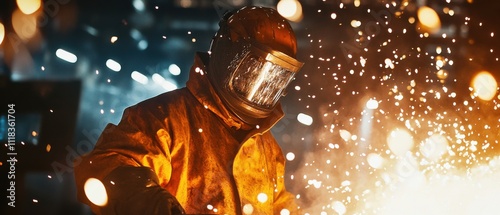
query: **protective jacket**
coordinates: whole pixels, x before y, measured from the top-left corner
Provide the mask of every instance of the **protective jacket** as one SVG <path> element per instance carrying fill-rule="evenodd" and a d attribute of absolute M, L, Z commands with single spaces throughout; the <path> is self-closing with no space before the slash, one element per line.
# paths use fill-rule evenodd
<path fill-rule="evenodd" d="M 212 87 L 206 75 L 208 60 L 208 53 L 197 53 L 186 87 L 165 93 L 137 104 L 126 109 L 118 125 L 108 124 L 99 138 L 93 151 L 83 157 L 80 163 L 74 168 L 79 200 L 91 206 L 95 213 L 99 214 L 99 208 L 88 201 L 83 189 L 85 181 L 90 178 L 102 179 L 118 166 L 137 166 L 150 167 L 157 175 L 161 186 L 175 196 L 188 214 L 243 214 L 243 211 L 255 214 L 279 214 L 284 208 L 294 214 L 297 208 L 292 194 L 286 191 L 284 181 L 285 160 L 282 151 L 270 132 L 270 128 L 283 116 L 282 107 L 277 107 L 273 114 L 246 132 L 242 132 L 242 125 L 224 106 Z"/>

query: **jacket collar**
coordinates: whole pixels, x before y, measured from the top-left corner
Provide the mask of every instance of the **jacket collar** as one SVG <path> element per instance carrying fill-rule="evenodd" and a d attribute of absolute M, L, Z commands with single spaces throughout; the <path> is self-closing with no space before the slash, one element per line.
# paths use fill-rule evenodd
<path fill-rule="evenodd" d="M 195 58 L 194 63 L 190 70 L 189 78 L 186 85 L 188 89 L 204 107 L 208 109 L 224 121 L 227 126 L 239 129 L 245 126 L 245 124 L 232 114 L 225 106 L 211 84 L 207 75 L 207 67 L 209 60 L 209 54 L 207 53 L 197 52 Z M 262 124 L 256 125 L 251 133 L 263 133 L 271 129 L 284 115 L 279 103 L 270 116 L 262 120 Z"/>

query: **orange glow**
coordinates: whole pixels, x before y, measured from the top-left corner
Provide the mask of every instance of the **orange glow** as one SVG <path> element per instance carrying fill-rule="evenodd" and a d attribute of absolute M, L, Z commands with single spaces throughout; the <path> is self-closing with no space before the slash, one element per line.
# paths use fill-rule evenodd
<path fill-rule="evenodd" d="M 246 214 L 252 214 L 254 209 L 252 205 L 250 204 L 245 204 L 243 207 L 243 213 Z"/>
<path fill-rule="evenodd" d="M 376 169 L 381 169 L 383 166 L 385 161 L 383 157 L 378 154 L 374 153 L 369 153 L 367 157 L 368 164 L 372 167 Z"/>
<path fill-rule="evenodd" d="M 5 36 L 5 28 L 3 24 L 3 23 L 0 22 L 0 45 L 1 45 Z"/>
<path fill-rule="evenodd" d="M 421 26 L 423 31 L 430 33 L 436 33 L 440 30 L 441 26 L 440 18 L 439 17 L 437 13 L 433 9 L 429 7 L 423 6 L 418 9 L 418 13 L 417 14 L 419 21 L 420 26 Z"/>
<path fill-rule="evenodd" d="M 448 72 L 445 70 L 442 69 L 437 72 L 437 77 L 441 80 L 445 80 L 448 76 Z"/>
<path fill-rule="evenodd" d="M 262 203 L 264 203 L 268 200 L 268 196 L 264 193 L 259 193 L 257 197 L 258 201 Z"/>
<path fill-rule="evenodd" d="M 404 129 L 394 129 L 390 134 L 387 139 L 387 142 L 390 149 L 393 153 L 399 156 L 404 157 L 408 151 L 410 151 L 413 147 L 414 143 L 412 135 L 406 130 Z"/>
<path fill-rule="evenodd" d="M 35 36 L 37 29 L 37 23 L 36 16 L 32 14 L 33 15 L 27 15 L 20 11 L 21 10 L 15 10 L 12 16 L 12 25 L 14 30 L 19 37 L 23 40 L 28 40 Z"/>
<path fill-rule="evenodd" d="M 302 11 L 302 7 L 299 1 L 295 0 L 280 0 L 277 5 L 277 9 L 280 14 L 287 19 L 291 21 L 296 22 L 300 21 L 303 17 Z"/>
<path fill-rule="evenodd" d="M 107 193 L 104 184 L 99 180 L 95 178 L 89 178 L 85 183 L 84 188 L 85 194 L 90 201 L 94 204 L 98 206 L 104 206 L 106 205 L 108 200 L 107 195 Z"/>
<path fill-rule="evenodd" d="M 280 215 L 290 215 L 290 211 L 287 209 L 283 209 L 280 211 Z"/>
<path fill-rule="evenodd" d="M 29 15 L 37 11 L 41 6 L 41 0 L 16 0 L 18 6 L 20 11 L 25 14 L 28 15 Z"/>
<path fill-rule="evenodd" d="M 420 151 L 425 158 L 430 161 L 437 162 L 441 157 L 443 155 L 447 152 L 447 149 L 449 145 L 448 140 L 443 136 L 439 134 L 434 134 L 428 138 L 422 143 L 420 147 Z"/>
<path fill-rule="evenodd" d="M 473 79 L 471 85 L 474 90 L 474 92 L 477 96 L 478 97 L 483 100 L 488 101 L 492 100 L 495 96 L 497 92 L 497 89 L 498 85 L 494 77 L 489 72 L 485 71 L 482 71 L 476 75 Z"/>

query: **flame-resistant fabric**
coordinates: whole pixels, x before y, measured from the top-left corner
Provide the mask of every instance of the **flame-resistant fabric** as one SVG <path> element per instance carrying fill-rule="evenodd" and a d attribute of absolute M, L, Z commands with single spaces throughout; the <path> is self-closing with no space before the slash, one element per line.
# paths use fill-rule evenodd
<path fill-rule="evenodd" d="M 83 157 L 75 167 L 75 175 L 79 199 L 90 205 L 95 213 L 100 214 L 99 208 L 91 204 L 86 197 L 82 187 L 88 178 L 104 179 L 106 175 L 118 166 L 141 166 L 150 167 L 158 176 L 160 185 L 176 197 L 188 214 L 242 214 L 242 207 L 250 203 L 254 214 L 280 214 L 281 209 L 287 209 L 295 214 L 297 206 L 294 201 L 294 196 L 285 190 L 284 179 L 284 157 L 280 148 L 269 130 L 283 115 L 280 107 L 253 129 L 239 142 L 236 134 L 241 125 L 222 104 L 205 74 L 208 55 L 204 53 L 198 53 L 192 66 L 186 88 L 165 93 L 137 104 L 126 109 L 118 125 L 109 124 L 102 133 L 93 151 Z M 261 203 L 257 198 L 260 193 L 267 195 L 267 201 Z"/>

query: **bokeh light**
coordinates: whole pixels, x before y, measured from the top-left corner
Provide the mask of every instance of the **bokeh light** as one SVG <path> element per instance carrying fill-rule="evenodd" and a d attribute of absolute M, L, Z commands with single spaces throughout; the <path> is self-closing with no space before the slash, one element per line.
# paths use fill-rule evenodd
<path fill-rule="evenodd" d="M 249 215 L 253 213 L 254 209 L 252 205 L 250 204 L 246 204 L 244 205 L 242 211 L 243 209 L 243 214 L 247 214 Z"/>
<path fill-rule="evenodd" d="M 344 204 L 342 202 L 338 201 L 334 201 L 332 206 L 335 212 L 336 212 L 340 215 L 341 215 L 345 214 L 347 209 L 346 208 Z"/>
<path fill-rule="evenodd" d="M 121 64 L 116 61 L 112 59 L 108 59 L 106 62 L 106 66 L 113 71 L 118 72 L 120 71 L 122 67 L 121 68 Z"/>
<path fill-rule="evenodd" d="M 448 75 L 448 71 L 444 70 L 445 69 L 441 69 L 436 73 L 437 77 L 442 81 L 440 82 L 443 82 L 447 79 Z"/>
<path fill-rule="evenodd" d="M 420 152 L 430 161 L 434 162 L 438 161 L 441 157 L 441 156 L 447 152 L 448 148 L 448 140 L 443 136 L 439 134 L 434 134 L 428 138 L 421 144 L 420 148 Z"/>
<path fill-rule="evenodd" d="M 291 21 L 296 22 L 300 21 L 303 17 L 302 11 L 302 7 L 300 2 L 296 0 L 280 0 L 277 5 L 277 9 L 280 14 L 287 19 Z"/>
<path fill-rule="evenodd" d="M 309 125 L 308 126 L 312 124 L 313 123 L 313 119 L 312 117 L 308 115 L 303 113 L 299 113 L 297 116 L 297 120 L 301 123 L 305 125 Z"/>
<path fill-rule="evenodd" d="M 384 162 L 384 158 L 378 154 L 374 153 L 371 153 L 367 155 L 367 161 L 370 166 L 376 169 L 379 169 L 383 167 Z"/>
<path fill-rule="evenodd" d="M 76 55 L 70 52 L 63 49 L 57 49 L 56 52 L 56 56 L 61 59 L 70 63 L 76 63 L 78 59 Z"/>
<path fill-rule="evenodd" d="M 157 84 L 163 87 L 166 91 L 170 91 L 174 90 L 178 88 L 176 84 L 171 81 L 164 78 L 164 77 L 157 73 L 156 73 L 152 75 L 152 80 Z"/>
<path fill-rule="evenodd" d="M 286 159 L 289 161 L 291 161 L 295 159 L 295 154 L 292 152 L 290 152 L 286 154 Z"/>
<path fill-rule="evenodd" d="M 168 68 L 168 70 L 172 75 L 176 76 L 181 74 L 181 70 L 179 66 L 175 64 L 170 64 Z"/>
<path fill-rule="evenodd" d="M 366 108 L 373 110 L 378 108 L 378 101 L 374 99 L 369 99 L 366 104 Z"/>
<path fill-rule="evenodd" d="M 32 14 L 31 15 L 27 15 L 23 13 L 19 10 L 15 10 L 12 16 L 12 26 L 17 35 L 23 40 L 26 41 L 34 37 L 37 31 L 37 23 L 36 16 Z"/>
<path fill-rule="evenodd" d="M 84 189 L 85 194 L 89 200 L 94 204 L 98 206 L 105 206 L 107 203 L 108 199 L 106 190 L 104 184 L 99 180 L 95 178 L 90 178 L 85 182 Z"/>
<path fill-rule="evenodd" d="M 5 37 L 5 28 L 2 22 L 0 22 L 0 45 L 1 45 Z"/>
<path fill-rule="evenodd" d="M 280 212 L 280 215 L 290 215 L 291 214 L 289 210 L 285 208 L 286 209 L 282 209 Z"/>
<path fill-rule="evenodd" d="M 399 156 L 404 157 L 408 151 L 409 152 L 412 149 L 414 142 L 412 135 L 405 129 L 395 128 L 397 129 L 392 130 L 387 138 L 387 143 L 388 145 L 390 150 L 395 154 Z"/>
<path fill-rule="evenodd" d="M 493 99 L 497 93 L 498 84 L 494 76 L 490 73 L 486 71 L 482 71 L 475 75 L 473 79 L 471 84 L 475 94 L 481 99 L 487 101 L 489 101 Z"/>
<path fill-rule="evenodd" d="M 257 196 L 257 200 L 262 203 L 266 203 L 264 202 L 268 201 L 268 197 L 267 194 L 263 193 L 259 193 Z"/>
<path fill-rule="evenodd" d="M 131 78 L 137 82 L 142 84 L 144 85 L 148 84 L 149 80 L 148 77 L 141 73 L 137 71 L 133 71 L 131 74 Z"/>
<path fill-rule="evenodd" d="M 25 14 L 28 15 L 32 14 L 38 10 L 41 6 L 41 0 L 16 0 L 18 6 L 20 11 Z"/>
<path fill-rule="evenodd" d="M 441 26 L 441 22 L 439 17 L 435 10 L 431 8 L 426 6 L 423 6 L 418 9 L 418 18 L 420 26 L 422 27 L 425 32 L 432 33 L 436 33 L 440 30 Z"/>

